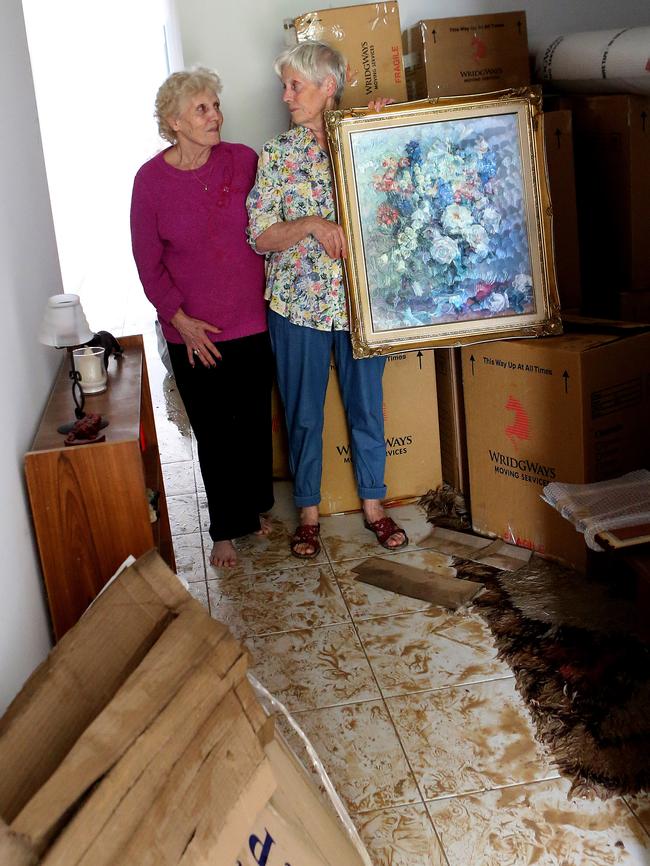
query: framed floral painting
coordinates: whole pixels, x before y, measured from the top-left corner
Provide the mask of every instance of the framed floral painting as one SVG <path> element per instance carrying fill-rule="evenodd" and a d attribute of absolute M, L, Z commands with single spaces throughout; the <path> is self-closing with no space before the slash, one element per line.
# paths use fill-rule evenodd
<path fill-rule="evenodd" d="M 514 336 L 537 336 L 562 332 L 553 261 L 550 200 L 545 165 L 540 91 L 535 87 L 476 96 L 428 100 L 391 106 L 378 113 L 365 110 L 329 111 L 325 119 L 334 169 L 339 216 L 349 243 L 346 271 L 349 293 L 352 341 L 355 358 L 430 346 L 450 346 Z"/>

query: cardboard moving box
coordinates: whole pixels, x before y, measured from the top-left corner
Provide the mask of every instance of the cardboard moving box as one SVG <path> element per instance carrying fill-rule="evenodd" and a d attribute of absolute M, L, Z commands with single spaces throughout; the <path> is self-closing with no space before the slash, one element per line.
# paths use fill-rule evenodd
<path fill-rule="evenodd" d="M 615 477 L 631 470 L 648 466 L 650 459 L 647 445 L 650 422 L 650 401 L 648 385 L 650 373 L 650 334 L 611 329 L 612 333 L 570 333 L 556 337 L 487 343 L 463 348 L 463 377 L 469 466 L 472 525 L 477 532 L 498 537 L 583 568 L 587 556 L 583 536 L 540 497 L 543 487 L 550 482 L 588 483 Z"/>
<path fill-rule="evenodd" d="M 439 485 L 442 479 L 435 359 L 433 349 L 419 352 L 389 356 L 383 378 L 386 451 L 386 481 L 389 500 L 413 498 Z M 349 437 L 335 366 L 332 360 L 326 397 L 323 439 L 323 466 L 320 511 L 322 515 L 358 510 L 360 506 L 352 464 Z M 273 420 L 274 478 L 290 478 L 286 429 L 280 397 L 275 390 L 273 401 Z"/>
<path fill-rule="evenodd" d="M 571 112 L 567 111 L 550 111 L 544 113 L 545 150 L 549 181 L 549 188 L 553 213 L 553 238 L 556 278 L 562 309 L 579 309 L 581 304 L 581 288 L 578 225 Z"/>
<path fill-rule="evenodd" d="M 526 86 L 530 81 L 526 17 L 525 11 L 511 12 L 450 18 L 422 20 L 404 32 L 402 39 L 409 100 L 489 92 L 506 88 Z"/>
<path fill-rule="evenodd" d="M 388 356 L 383 379 L 385 436 L 387 461 L 385 477 L 388 500 L 411 498 L 439 485 L 442 479 L 436 388 L 434 350 L 427 350 Z M 325 405 L 325 422 L 323 436 L 323 467 L 320 511 L 322 515 L 357 510 L 360 506 L 352 464 L 349 436 L 335 368 L 332 363 Z"/>
<path fill-rule="evenodd" d="M 317 40 L 330 44 L 341 52 L 347 61 L 347 80 L 339 107 L 344 108 L 366 106 L 370 100 L 380 97 L 391 97 L 397 102 L 406 102 L 407 94 L 402 53 L 398 2 L 384 2 L 318 10 L 301 15 L 292 22 L 296 41 Z M 291 27 L 291 21 L 284 26 Z"/>
<path fill-rule="evenodd" d="M 440 431 L 440 442 L 442 473 L 443 481 L 464 495 L 466 506 L 469 506 L 469 481 L 467 460 L 466 431 L 463 396 L 462 373 L 462 361 L 460 348 L 443 348 L 435 350 L 436 384 Z"/>
<path fill-rule="evenodd" d="M 650 291 L 650 245 L 648 241 L 650 221 L 650 96 L 613 95 L 586 95 L 556 96 L 544 102 L 551 107 L 572 110 L 583 295 L 583 312 L 594 315 L 606 307 L 606 301 L 611 292 Z"/>

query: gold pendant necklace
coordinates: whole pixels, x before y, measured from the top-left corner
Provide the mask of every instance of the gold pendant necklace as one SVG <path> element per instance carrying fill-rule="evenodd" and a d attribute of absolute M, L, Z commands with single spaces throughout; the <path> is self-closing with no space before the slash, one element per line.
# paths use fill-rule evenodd
<path fill-rule="evenodd" d="M 199 169 L 195 169 L 190 166 L 186 170 L 202 188 L 205 192 L 209 192 L 209 183 L 211 179 L 214 166 L 214 162 L 211 162 L 210 169 L 206 178 L 204 181 L 199 178 L 197 173 Z M 176 145 L 179 158 L 179 163 L 178 167 L 181 168 L 182 156 L 178 144 Z M 212 155 L 212 151 L 211 149 L 204 164 L 198 168 L 203 168 L 211 159 Z"/>
<path fill-rule="evenodd" d="M 214 163 L 212 161 L 207 177 L 204 181 L 199 178 L 197 174 L 197 170 L 191 170 L 192 175 L 196 181 L 202 187 L 205 192 L 209 192 L 209 186 L 208 184 L 211 179 L 212 173 L 214 167 Z M 210 159 L 210 157 L 207 158 Z"/>

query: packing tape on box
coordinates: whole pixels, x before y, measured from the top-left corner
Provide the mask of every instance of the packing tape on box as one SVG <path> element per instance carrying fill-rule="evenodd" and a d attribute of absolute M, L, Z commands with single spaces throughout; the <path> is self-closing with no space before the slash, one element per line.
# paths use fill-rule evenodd
<path fill-rule="evenodd" d="M 538 80 L 551 82 L 560 89 L 585 92 L 623 92 L 643 94 L 650 94 L 650 26 L 613 30 L 591 31 L 559 36 L 537 53 L 536 63 Z"/>
<path fill-rule="evenodd" d="M 283 704 L 268 691 L 249 671 L 247 677 L 259 700 L 266 706 L 278 712 L 282 713 L 301 740 L 316 771 L 322 784 L 326 791 L 339 818 L 365 866 L 373 866 L 372 862 L 355 826 L 339 796 L 314 748 L 300 727 Z"/>

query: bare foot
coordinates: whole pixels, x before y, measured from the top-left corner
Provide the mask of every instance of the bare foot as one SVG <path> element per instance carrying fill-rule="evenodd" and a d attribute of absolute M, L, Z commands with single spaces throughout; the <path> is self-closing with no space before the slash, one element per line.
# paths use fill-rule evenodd
<path fill-rule="evenodd" d="M 268 518 L 262 515 L 261 514 L 259 518 L 260 522 L 260 529 L 253 534 L 260 536 L 269 536 L 272 532 L 273 528 L 272 521 Z"/>
<path fill-rule="evenodd" d="M 210 565 L 217 567 L 234 567 L 237 563 L 237 552 L 231 540 L 223 540 L 214 542 L 210 557 Z"/>
<path fill-rule="evenodd" d="M 386 517 L 386 513 L 381 503 L 381 500 L 372 500 L 368 499 L 363 501 L 363 511 L 366 521 L 371 524 Z M 400 529 L 392 535 L 386 540 L 385 545 L 389 548 L 398 548 L 405 544 L 406 534 Z"/>

